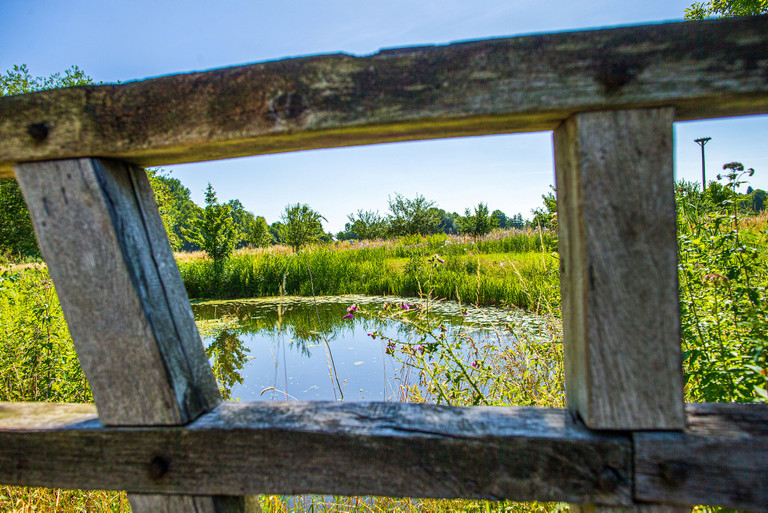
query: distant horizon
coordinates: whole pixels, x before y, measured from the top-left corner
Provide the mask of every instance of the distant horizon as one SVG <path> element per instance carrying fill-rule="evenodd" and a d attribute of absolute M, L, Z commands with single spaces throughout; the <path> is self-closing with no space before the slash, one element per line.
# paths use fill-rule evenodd
<path fill-rule="evenodd" d="M 681 21 L 692 0 L 651 0 L 637 4 L 598 0 L 585 1 L 481 0 L 368 1 L 331 0 L 321 3 L 299 0 L 283 4 L 233 0 L 218 3 L 190 0 L 183 5 L 137 0 L 132 3 L 41 0 L 37 2 L 0 2 L 0 73 L 17 64 L 27 64 L 33 76 L 48 76 L 76 65 L 96 81 L 117 82 L 303 56 L 339 53 L 369 55 L 383 49 L 447 44 L 453 42 L 674 21 Z M 238 198 L 246 209 L 274 223 L 288 203 L 306 203 L 329 219 L 324 228 L 334 234 L 343 229 L 348 214 L 361 209 L 387 213 L 387 197 L 397 192 L 411 198 L 420 193 L 446 211 L 461 213 L 481 201 L 510 215 L 520 213 L 527 219 L 555 179 L 551 132 L 541 132 L 373 145 L 269 155 L 163 167 L 190 189 L 192 200 L 201 206 L 207 181 L 211 181 L 221 203 Z M 713 137 L 706 147 L 707 177 L 713 180 L 727 162 L 738 161 L 756 170 L 751 186 L 768 191 L 768 115 L 676 123 L 674 151 L 675 178 L 701 182 L 701 151 L 694 138 Z M 114 27 L 131 27 L 130 37 L 118 36 Z"/>

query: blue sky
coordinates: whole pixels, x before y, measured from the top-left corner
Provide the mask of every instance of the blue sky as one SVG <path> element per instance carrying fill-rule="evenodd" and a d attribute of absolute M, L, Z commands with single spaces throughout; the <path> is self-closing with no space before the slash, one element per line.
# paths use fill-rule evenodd
<path fill-rule="evenodd" d="M 235 0 L 173 2 L 166 0 L 102 1 L 0 0 L 0 72 L 25 62 L 34 75 L 48 75 L 76 64 L 97 81 L 127 81 L 167 74 L 201 70 L 301 55 L 342 52 L 364 55 L 386 48 L 525 34 L 679 20 L 691 0 L 650 0 L 643 2 L 556 0 L 477 0 L 405 1 L 397 0 L 257 1 Z M 510 215 L 520 212 L 527 218 L 554 180 L 551 133 L 456 139 L 293 153 L 166 167 L 191 190 L 194 201 L 202 203 L 204 187 L 210 180 L 222 201 L 239 198 L 247 209 L 274 222 L 288 203 L 306 202 L 327 218 L 326 230 L 342 230 L 347 214 L 362 209 L 387 211 L 387 198 L 397 192 L 409 197 L 420 193 L 446 210 L 461 212 L 481 201 Z M 768 115 L 733 119 L 675 124 L 676 177 L 691 180 L 701 180 L 700 147 L 692 140 L 707 135 L 707 176 L 713 179 L 724 163 L 736 160 L 757 171 L 750 184 L 768 190 Z"/>

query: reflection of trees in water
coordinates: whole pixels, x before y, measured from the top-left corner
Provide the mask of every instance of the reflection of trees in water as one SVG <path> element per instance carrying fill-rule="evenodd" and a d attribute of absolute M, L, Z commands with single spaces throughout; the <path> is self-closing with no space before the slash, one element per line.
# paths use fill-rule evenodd
<path fill-rule="evenodd" d="M 206 349 L 207 357 L 213 360 L 212 369 L 224 400 L 230 400 L 232 387 L 236 384 L 242 384 L 243 380 L 241 371 L 246 362 L 248 349 L 244 347 L 243 343 L 238 337 L 237 330 L 230 330 L 225 327 L 215 335 L 213 340 Z"/>
<path fill-rule="evenodd" d="M 322 342 L 324 336 L 329 342 L 337 338 L 343 331 L 352 329 L 354 321 L 343 318 L 349 305 L 345 302 L 332 303 L 323 301 L 317 303 L 317 313 L 313 302 L 287 300 L 283 302 L 277 300 L 269 302 L 231 302 L 193 305 L 196 319 L 211 320 L 223 317 L 232 317 L 237 319 L 237 325 L 232 327 L 241 335 L 260 333 L 276 339 L 280 335 L 284 335 L 293 340 L 294 345 L 302 354 L 309 355 L 308 346 Z M 370 320 L 365 320 L 362 325 L 364 329 L 369 327 Z"/>
<path fill-rule="evenodd" d="M 372 312 L 379 311 L 386 299 L 382 298 L 338 297 L 334 298 L 318 298 L 317 303 L 307 298 L 287 298 L 270 300 L 213 302 L 193 305 L 193 311 L 201 326 L 201 331 L 209 344 L 206 351 L 212 361 L 214 373 L 225 398 L 229 400 L 232 387 L 243 382 L 242 370 L 247 360 L 248 350 L 241 339 L 254 334 L 267 337 L 279 344 L 286 344 L 292 350 L 309 358 L 312 345 L 324 344 L 323 338 L 329 342 L 339 338 L 345 330 L 359 329 L 370 332 L 379 330 L 405 343 L 419 343 L 420 336 L 408 322 L 387 322 L 380 318 L 371 319 L 361 314 L 352 319 L 344 319 L 348 306 L 356 302 L 365 310 Z M 481 325 L 489 323 L 483 317 L 493 309 L 470 310 L 469 315 L 462 315 L 461 307 L 448 302 L 434 302 L 429 307 L 430 325 L 437 329 L 443 322 L 453 331 L 464 325 Z M 487 331 L 481 330 L 469 336 L 487 336 Z M 399 304 L 403 302 L 403 298 L 387 298 L 392 302 Z M 403 312 L 404 321 L 417 312 Z"/>

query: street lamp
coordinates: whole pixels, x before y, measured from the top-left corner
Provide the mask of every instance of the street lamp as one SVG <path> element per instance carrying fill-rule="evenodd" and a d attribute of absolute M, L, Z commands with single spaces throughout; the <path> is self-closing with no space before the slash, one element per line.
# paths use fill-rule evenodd
<path fill-rule="evenodd" d="M 702 172 L 702 181 L 703 189 L 702 187 L 703 192 L 706 192 L 705 166 L 705 154 L 704 147 L 707 142 L 711 140 L 711 137 L 704 137 L 702 138 L 695 139 L 695 142 L 699 144 L 701 148 Z"/>

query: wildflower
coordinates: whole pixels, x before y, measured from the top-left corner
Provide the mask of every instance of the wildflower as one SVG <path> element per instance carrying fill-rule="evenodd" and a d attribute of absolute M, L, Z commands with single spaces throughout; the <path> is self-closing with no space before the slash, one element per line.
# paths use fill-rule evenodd
<path fill-rule="evenodd" d="M 416 350 L 422 355 L 423 355 L 425 351 L 425 347 L 422 343 L 422 345 L 417 346 Z"/>
<path fill-rule="evenodd" d="M 350 319 L 354 318 L 354 314 L 351 312 L 342 317 L 344 318 L 342 319 Z"/>
<path fill-rule="evenodd" d="M 402 309 L 407 311 L 410 310 L 410 305 L 407 304 L 409 303 L 403 303 L 401 306 Z"/>
<path fill-rule="evenodd" d="M 442 324 L 440 324 L 439 327 L 442 332 L 446 332 L 447 330 L 447 328 Z"/>
<path fill-rule="evenodd" d="M 353 313 L 359 311 L 359 310 L 356 304 L 353 304 L 347 308 L 347 312 L 349 313 Z"/>
<path fill-rule="evenodd" d="M 724 283 L 730 281 L 727 277 L 717 273 L 711 273 L 704 276 L 703 281 L 704 282 L 711 285 L 716 285 Z"/>
<path fill-rule="evenodd" d="M 480 362 L 476 360 L 471 363 L 472 367 L 477 368 L 479 368 L 480 364 Z"/>

